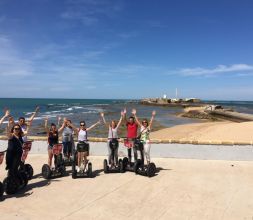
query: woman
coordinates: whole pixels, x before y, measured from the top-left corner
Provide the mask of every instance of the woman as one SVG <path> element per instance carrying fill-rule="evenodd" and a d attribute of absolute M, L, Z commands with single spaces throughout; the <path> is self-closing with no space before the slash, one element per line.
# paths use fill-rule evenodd
<path fill-rule="evenodd" d="M 58 144 L 59 140 L 59 132 L 61 132 L 64 128 L 64 122 L 62 125 L 60 129 L 57 129 L 56 125 L 53 123 L 52 122 L 50 128 L 48 128 L 48 118 L 46 118 L 45 121 L 45 129 L 47 133 L 48 139 L 48 164 L 51 168 L 52 164 L 52 162 L 53 154 L 52 149 L 55 144 Z"/>
<path fill-rule="evenodd" d="M 6 170 L 9 170 L 9 175 L 12 176 L 17 177 L 18 175 L 18 168 L 21 162 L 21 157 L 23 152 L 22 148 L 23 142 L 22 136 L 24 135 L 21 128 L 19 124 L 14 124 L 14 125 L 11 129 L 8 135 L 9 139 L 8 140 L 8 146 L 6 156 Z"/>
<path fill-rule="evenodd" d="M 133 108 L 132 113 L 134 116 L 137 123 L 140 127 L 140 141 L 143 143 L 144 147 L 144 152 L 146 159 L 148 165 L 150 162 L 150 147 L 151 149 L 150 137 L 149 137 L 153 121 L 156 114 L 156 111 L 154 111 L 152 112 L 152 116 L 149 123 L 147 119 L 142 120 L 141 124 L 136 114 L 136 110 L 134 109 Z"/>
<path fill-rule="evenodd" d="M 63 124 L 64 128 L 63 126 L 62 136 L 63 150 L 64 157 L 70 160 L 70 156 L 72 155 L 73 141 L 73 134 L 74 132 L 72 123 L 71 125 L 71 120 L 64 118 Z"/>
<path fill-rule="evenodd" d="M 75 130 L 78 135 L 78 143 L 87 143 L 87 132 L 89 131 L 99 124 L 100 124 L 100 119 L 99 121 L 87 128 L 86 129 L 86 125 L 85 121 L 81 121 L 80 123 L 80 127 L 78 128 L 74 126 L 74 125 L 70 123 L 70 126 Z M 84 168 L 88 162 L 87 157 L 89 154 L 89 152 L 87 151 L 85 152 L 77 152 L 77 163 L 78 167 L 77 168 L 77 172 L 79 172 L 81 167 L 81 161 L 84 160 Z"/>
<path fill-rule="evenodd" d="M 117 167 L 118 165 L 118 129 L 121 123 L 124 116 L 124 112 L 122 110 L 120 119 L 118 123 L 114 120 L 110 121 L 112 122 L 108 124 L 108 128 L 109 128 L 107 145 L 108 151 L 108 161 L 112 168 L 113 167 L 115 166 L 115 163 Z M 102 118 L 105 125 L 107 124 L 104 115 L 104 113 L 102 113 L 100 114 Z M 114 143 L 116 145 L 113 145 L 113 141 Z"/>

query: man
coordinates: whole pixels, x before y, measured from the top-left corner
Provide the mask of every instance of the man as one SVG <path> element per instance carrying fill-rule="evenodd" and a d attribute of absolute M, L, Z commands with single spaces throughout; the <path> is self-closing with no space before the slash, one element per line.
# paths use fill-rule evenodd
<path fill-rule="evenodd" d="M 39 110 L 39 107 L 36 107 L 35 111 L 32 115 L 27 121 L 27 123 L 24 117 L 20 117 L 19 116 L 18 123 L 20 126 L 24 134 L 23 139 L 24 142 L 26 142 L 28 138 L 27 137 L 28 132 L 30 125 L 31 127 L 32 122 L 34 119 Z"/>
<path fill-rule="evenodd" d="M 124 111 L 124 118 L 126 123 L 127 131 L 127 141 L 125 142 L 125 146 L 128 147 L 128 158 L 129 162 L 131 162 L 132 154 L 132 149 L 133 147 L 134 154 L 134 159 L 136 162 L 137 158 L 137 152 L 135 148 L 132 146 L 134 146 L 134 140 L 137 136 L 138 125 L 135 121 L 134 117 L 132 116 L 129 117 L 127 121 L 126 116 L 126 108 Z"/>

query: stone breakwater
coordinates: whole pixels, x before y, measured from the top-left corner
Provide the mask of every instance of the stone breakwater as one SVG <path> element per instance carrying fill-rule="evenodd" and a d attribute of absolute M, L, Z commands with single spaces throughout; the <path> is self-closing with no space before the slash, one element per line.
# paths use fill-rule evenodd
<path fill-rule="evenodd" d="M 200 99 L 193 98 L 185 99 L 181 99 L 163 98 L 145 98 L 140 100 L 140 104 L 147 105 L 155 105 L 162 106 L 179 107 L 196 106 L 202 106 L 203 104 Z"/>

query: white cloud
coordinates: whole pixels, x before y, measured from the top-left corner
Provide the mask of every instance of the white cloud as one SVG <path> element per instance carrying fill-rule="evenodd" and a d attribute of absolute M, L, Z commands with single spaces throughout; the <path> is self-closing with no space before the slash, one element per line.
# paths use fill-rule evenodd
<path fill-rule="evenodd" d="M 169 74 L 177 74 L 185 76 L 211 76 L 223 74 L 228 73 L 242 73 L 246 74 L 248 73 L 252 73 L 253 69 L 253 67 L 252 65 L 244 64 L 234 64 L 229 66 L 223 65 L 219 65 L 216 67 L 212 69 L 198 67 L 194 68 L 184 68 L 180 69 L 177 71 L 170 72 Z"/>

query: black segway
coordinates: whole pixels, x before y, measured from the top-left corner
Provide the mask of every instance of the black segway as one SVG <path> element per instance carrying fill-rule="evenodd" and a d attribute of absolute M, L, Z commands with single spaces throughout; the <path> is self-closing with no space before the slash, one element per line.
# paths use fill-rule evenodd
<path fill-rule="evenodd" d="M 88 177 L 91 178 L 92 176 L 92 163 L 89 162 L 87 163 L 86 164 L 82 157 L 81 166 L 79 172 L 77 171 L 76 167 L 78 163 L 77 164 L 78 156 L 78 152 L 82 153 L 84 152 L 88 152 L 89 155 L 89 143 L 85 142 L 80 142 L 77 144 L 77 148 L 75 152 L 74 153 L 74 162 L 72 164 L 72 177 L 73 179 L 80 178 Z"/>
<path fill-rule="evenodd" d="M 4 186 L 2 182 L 0 180 L 0 198 L 1 198 L 4 192 Z M 0 151 L 0 166 L 2 164 L 4 157 L 4 155 L 6 151 L 2 151 L 1 153 Z"/>
<path fill-rule="evenodd" d="M 134 149 L 135 145 L 135 138 L 123 138 L 124 140 L 124 146 L 127 148 L 132 148 L 134 152 L 134 158 L 135 162 L 129 161 L 130 160 L 126 157 L 124 157 L 122 162 L 123 164 L 123 170 L 125 171 L 136 172 L 137 166 L 137 156 L 139 155 L 136 155 L 137 152 L 135 148 Z M 141 153 L 143 156 L 142 152 Z"/>
<path fill-rule="evenodd" d="M 111 153 L 110 157 L 111 161 L 107 161 L 107 159 L 104 159 L 103 168 L 104 166 L 104 173 L 123 173 L 124 171 L 123 163 L 122 159 L 119 159 L 116 164 L 116 161 L 115 152 L 119 146 L 119 143 L 118 138 L 110 138 L 109 144 L 110 150 L 111 148 Z M 108 163 L 109 162 L 112 166 L 109 166 Z"/>
<path fill-rule="evenodd" d="M 136 139 L 134 145 L 137 151 L 142 152 L 141 155 L 141 159 L 137 159 L 137 160 L 135 164 L 135 173 L 141 175 L 151 177 L 155 176 L 156 171 L 156 167 L 154 163 L 152 162 L 148 164 L 144 164 L 143 147 L 144 149 L 143 144 L 140 139 Z"/>
<path fill-rule="evenodd" d="M 66 166 L 72 166 L 72 165 L 74 162 L 74 152 L 75 152 L 74 148 L 73 144 L 74 145 L 72 142 L 70 142 L 72 146 L 71 145 L 72 151 L 72 156 L 71 154 L 69 158 L 64 155 L 63 159 L 65 167 Z M 68 150 L 67 151 L 68 153 Z"/>
<path fill-rule="evenodd" d="M 21 164 L 19 164 L 19 166 L 16 173 L 15 173 L 9 169 L 8 172 L 7 177 L 4 179 L 3 184 L 3 188 L 7 195 L 8 194 L 15 194 L 18 190 L 22 189 L 27 185 L 28 181 L 28 176 L 24 169 L 20 167 L 22 166 L 22 161 Z M 17 161 L 12 161 L 15 163 L 20 163 L 20 161 L 18 160 L 19 161 L 15 160 Z M 3 153 L 2 156 L 2 160 L 4 156 L 4 154 Z M 22 157 L 21 160 L 24 156 L 26 158 L 22 153 Z M 24 154 L 24 151 L 23 152 Z"/>
<path fill-rule="evenodd" d="M 19 169 L 21 171 L 26 173 L 28 181 L 29 180 L 31 180 L 33 176 L 34 171 L 32 166 L 29 164 L 25 164 L 25 161 L 32 146 L 32 141 L 30 140 L 25 142 L 24 142 L 22 146 L 23 154 L 22 152 L 21 163 Z"/>
<path fill-rule="evenodd" d="M 49 165 L 48 164 L 44 164 L 42 167 L 42 176 L 46 179 L 50 179 L 56 177 L 64 176 L 66 174 L 66 170 L 63 159 L 62 151 L 63 145 L 61 144 L 57 144 L 53 145 L 52 151 L 54 158 L 54 163 L 55 167 L 51 169 Z"/>

